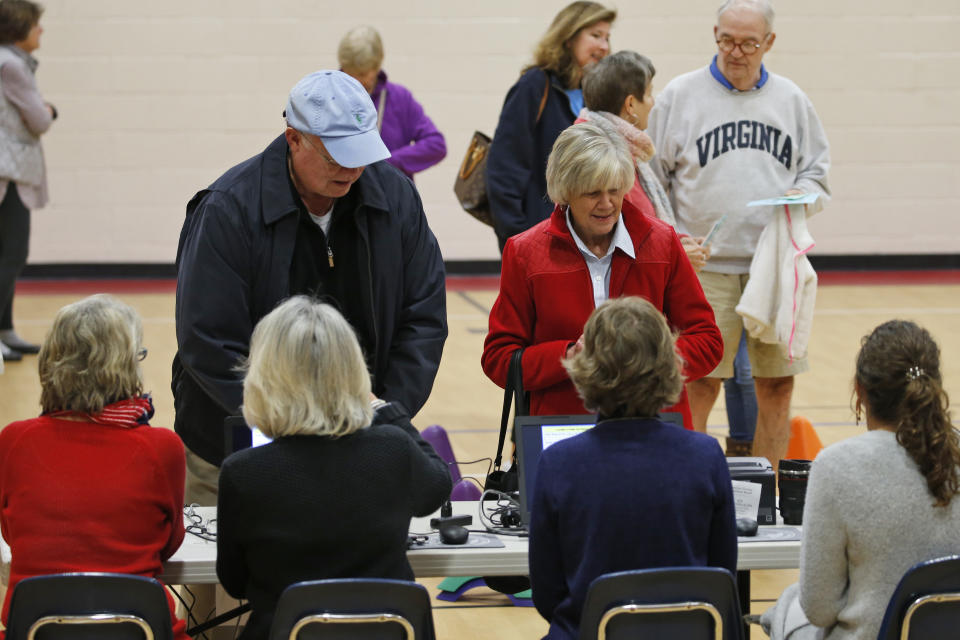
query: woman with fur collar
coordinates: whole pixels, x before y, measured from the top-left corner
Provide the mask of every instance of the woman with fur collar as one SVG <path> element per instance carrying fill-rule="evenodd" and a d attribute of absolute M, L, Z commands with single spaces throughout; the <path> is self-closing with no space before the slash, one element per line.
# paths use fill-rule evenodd
<path fill-rule="evenodd" d="M 625 194 L 625 199 L 645 214 L 677 227 L 672 207 L 664 189 L 648 164 L 656 152 L 653 143 L 645 131 L 649 114 L 655 103 L 652 93 L 652 79 L 655 73 L 654 65 L 647 57 L 632 51 L 625 50 L 604 58 L 589 70 L 583 81 L 583 95 L 585 107 L 580 113 L 577 122 L 590 122 L 616 132 L 627 142 L 636 167 L 636 177 L 633 187 Z M 681 235 L 681 243 L 694 268 L 699 271 L 709 257 L 709 247 L 702 244 L 704 239 Z"/>

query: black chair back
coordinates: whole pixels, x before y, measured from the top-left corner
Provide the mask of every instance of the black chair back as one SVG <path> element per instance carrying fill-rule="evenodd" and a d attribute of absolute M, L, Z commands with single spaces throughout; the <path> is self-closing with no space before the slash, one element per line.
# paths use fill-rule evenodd
<path fill-rule="evenodd" d="M 11 599 L 6 639 L 13 640 L 172 640 L 171 614 L 163 586 L 155 579 L 123 574 L 97 573 L 71 573 L 39 576 L 24 579 L 15 586 Z"/>
<path fill-rule="evenodd" d="M 328 640 L 341 639 L 362 640 L 370 639 L 387 640 L 435 640 L 430 597 L 423 586 L 413 582 L 384 579 L 333 579 L 297 583 L 287 588 L 280 597 L 274 614 L 269 640 Z"/>
<path fill-rule="evenodd" d="M 898 640 L 954 637 L 960 631 L 960 556 L 950 556 L 918 563 L 906 572 L 891 597 L 878 636 L 878 640 Z"/>
<path fill-rule="evenodd" d="M 641 637 L 660 638 L 683 638 L 687 640 L 743 640 L 743 626 L 734 578 L 726 569 L 712 567 L 671 567 L 621 572 L 603 575 L 593 581 L 589 589 L 581 618 L 579 640 L 616 640 Z"/>

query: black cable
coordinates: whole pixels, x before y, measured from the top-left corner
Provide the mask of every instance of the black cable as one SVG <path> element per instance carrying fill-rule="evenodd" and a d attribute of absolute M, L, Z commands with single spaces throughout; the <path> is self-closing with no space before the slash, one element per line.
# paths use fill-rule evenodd
<path fill-rule="evenodd" d="M 171 588 L 174 594 L 184 607 L 187 619 L 187 626 L 189 627 L 191 619 L 193 621 L 194 627 L 199 626 L 200 622 L 193 613 L 193 608 L 196 603 L 197 599 L 196 597 L 187 585 L 179 585 L 192 599 L 192 604 L 187 605 L 187 603 L 177 589 Z M 205 640 L 207 640 L 205 635 L 200 636 Z"/>
<path fill-rule="evenodd" d="M 516 525 L 505 523 L 503 517 L 509 514 L 513 518 L 519 518 L 520 508 L 518 501 L 509 494 L 490 489 L 485 491 L 481 496 L 479 511 L 479 519 L 489 532 L 501 535 L 509 535 L 523 537 L 529 535 L 526 529 L 522 524 Z M 487 506 L 488 495 L 496 499 L 492 507 Z"/>
<path fill-rule="evenodd" d="M 237 618 L 247 612 L 251 610 L 250 602 L 246 602 L 237 607 L 217 616 L 213 617 L 202 623 L 192 628 L 187 630 L 187 634 L 191 636 L 201 633 L 219 625 L 224 622 Z"/>
<path fill-rule="evenodd" d="M 479 463 L 485 461 L 487 462 L 487 477 L 491 473 L 493 464 L 493 459 L 489 457 L 484 457 L 475 460 L 463 461 L 454 460 L 447 463 L 450 466 L 455 464 L 459 466 L 462 465 L 467 465 Z M 462 479 L 468 477 L 478 483 L 482 491 L 483 485 L 479 483 L 476 479 L 469 476 L 464 476 L 461 474 Z"/>

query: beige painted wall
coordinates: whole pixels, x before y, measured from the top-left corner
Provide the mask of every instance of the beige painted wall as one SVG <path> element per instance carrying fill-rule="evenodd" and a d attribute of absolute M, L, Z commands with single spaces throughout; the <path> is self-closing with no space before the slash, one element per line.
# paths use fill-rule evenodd
<path fill-rule="evenodd" d="M 448 140 L 448 159 L 417 177 L 427 212 L 447 260 L 492 259 L 498 257 L 493 233 L 461 212 L 452 194 L 452 182 L 470 134 L 476 128 L 492 134 L 504 95 L 563 0 L 357 0 L 348 3 L 325 0 L 47 0 L 38 81 L 43 93 L 62 114 L 45 138 L 52 202 L 34 215 L 30 262 L 173 262 L 186 200 L 233 164 L 260 151 L 282 128 L 281 112 L 289 88 L 306 72 L 335 66 L 335 47 L 344 30 L 361 22 L 375 25 L 385 38 L 386 68 L 392 79 L 410 88 Z M 790 77 L 807 91 L 819 111 L 832 145 L 834 198 L 830 208 L 810 223 L 821 254 L 960 253 L 960 0 L 779 0 L 776 41 L 767 68 Z M 655 90 L 680 73 L 705 64 L 715 49 L 711 29 L 718 0 L 646 0 L 622 3 L 613 34 L 613 49 L 631 48 L 650 56 L 658 67 Z"/>

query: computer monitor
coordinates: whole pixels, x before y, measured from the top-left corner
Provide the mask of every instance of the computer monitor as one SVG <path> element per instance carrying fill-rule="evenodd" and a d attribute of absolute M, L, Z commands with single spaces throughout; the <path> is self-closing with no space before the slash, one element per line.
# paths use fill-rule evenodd
<path fill-rule="evenodd" d="M 535 484 L 537 467 L 542 451 L 559 441 L 580 434 L 596 425 L 596 415 L 563 415 L 561 416 L 519 416 L 515 418 L 514 425 L 519 481 L 519 496 L 521 515 L 524 526 L 529 525 L 530 508 Z"/>

